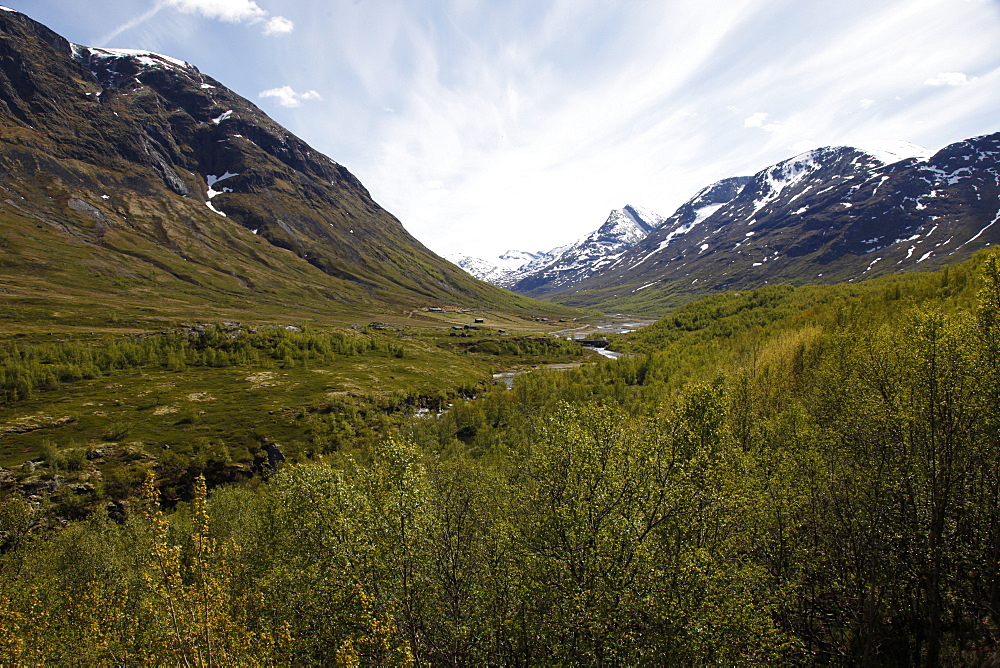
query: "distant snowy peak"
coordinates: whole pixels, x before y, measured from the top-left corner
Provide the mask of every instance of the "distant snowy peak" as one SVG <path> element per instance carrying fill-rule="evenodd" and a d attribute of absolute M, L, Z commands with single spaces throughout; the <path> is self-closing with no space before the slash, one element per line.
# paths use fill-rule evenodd
<path fill-rule="evenodd" d="M 579 282 L 616 259 L 663 224 L 666 219 L 648 209 L 632 204 L 619 209 L 612 210 L 605 222 L 597 229 L 574 243 L 544 252 L 509 250 L 495 258 L 482 259 L 463 255 L 451 256 L 450 260 L 475 277 L 499 286 L 514 289 L 526 282 L 554 282 L 562 284 Z"/>
<path fill-rule="evenodd" d="M 497 271 L 497 266 L 484 259 L 462 254 L 447 256 L 447 259 L 471 275 L 481 280 L 489 280 L 489 277 Z"/>
<path fill-rule="evenodd" d="M 620 209 L 612 210 L 604 223 L 597 229 L 573 244 L 551 250 L 505 277 L 504 282 L 496 284 L 519 291 L 539 289 L 543 286 L 564 287 L 577 284 L 612 264 L 626 252 L 658 229 L 666 221 L 663 217 L 645 208 L 633 205 L 627 205 Z"/>
<path fill-rule="evenodd" d="M 664 218 L 647 209 L 627 204 L 624 208 L 612 210 L 605 223 L 600 227 L 582 240 L 580 244 L 593 243 L 633 245 L 645 237 L 664 222 Z"/>
<path fill-rule="evenodd" d="M 514 283 L 522 272 L 532 267 L 545 265 L 554 258 L 551 254 L 543 252 L 532 252 L 516 250 L 508 250 L 499 256 L 490 258 L 482 258 L 461 254 L 452 255 L 446 258 L 476 278 L 502 287 L 506 287 Z"/>
<path fill-rule="evenodd" d="M 508 250 L 499 256 L 496 266 L 507 271 L 514 271 L 546 255 L 544 252 L 532 252 L 517 250 Z"/>

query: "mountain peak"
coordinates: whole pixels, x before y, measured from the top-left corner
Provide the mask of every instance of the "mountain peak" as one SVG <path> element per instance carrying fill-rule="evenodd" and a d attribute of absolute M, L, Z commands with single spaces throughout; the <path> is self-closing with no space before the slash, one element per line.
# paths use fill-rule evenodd
<path fill-rule="evenodd" d="M 526 282 L 559 285 L 572 285 L 616 259 L 663 223 L 662 217 L 646 208 L 627 204 L 622 208 L 612 210 L 604 223 L 597 229 L 574 243 L 538 253 L 510 249 L 492 261 L 460 255 L 450 259 L 474 276 L 499 286 L 522 291 Z"/>
<path fill-rule="evenodd" d="M 620 209 L 612 210 L 602 226 L 583 239 L 581 243 L 625 244 L 631 245 L 644 238 L 665 220 L 660 216 L 644 208 L 631 205 L 627 205 Z"/>

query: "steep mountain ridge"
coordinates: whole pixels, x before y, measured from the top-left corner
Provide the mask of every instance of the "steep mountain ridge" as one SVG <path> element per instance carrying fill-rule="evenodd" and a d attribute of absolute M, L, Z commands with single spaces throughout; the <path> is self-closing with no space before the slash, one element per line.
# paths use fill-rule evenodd
<path fill-rule="evenodd" d="M 650 241 L 643 245 L 644 249 L 655 241 L 657 247 L 638 262 L 639 265 L 654 254 L 667 247 L 673 239 L 689 232 L 735 198 L 750 181 L 752 177 L 732 177 L 707 186 L 679 208 L 659 226 L 656 231 L 647 236 Z M 623 254 L 608 270 L 612 269 L 625 261 L 630 261 L 634 254 Z"/>
<path fill-rule="evenodd" d="M 30 296 L 39 286 L 27 278 L 79 288 L 79 275 L 55 256 L 90 263 L 95 288 L 112 289 L 115 282 L 133 281 L 152 291 L 171 285 L 204 292 L 197 299 L 233 299 L 250 304 L 276 292 L 310 293 L 320 307 L 328 299 L 331 307 L 399 308 L 441 302 L 461 304 L 492 303 L 526 306 L 529 302 L 472 279 L 410 236 L 397 219 L 376 204 L 362 184 L 347 170 L 280 126 L 254 105 L 186 62 L 151 52 L 91 48 L 73 44 L 19 12 L 0 11 L 0 205 L 0 236 L 6 241 L 5 281 Z"/>

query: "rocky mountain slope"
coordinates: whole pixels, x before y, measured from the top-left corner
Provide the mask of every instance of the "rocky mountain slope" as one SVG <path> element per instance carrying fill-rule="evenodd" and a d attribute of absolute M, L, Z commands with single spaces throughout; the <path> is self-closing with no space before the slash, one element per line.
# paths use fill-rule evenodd
<path fill-rule="evenodd" d="M 473 279 L 417 242 L 392 215 L 381 208 L 350 172 L 274 122 L 256 106 L 186 62 L 148 52 L 99 49 L 75 45 L 19 12 L 1 11 L 0 16 L 0 245 L 4 250 L 0 271 L 6 294 L 29 300 L 40 294 L 118 292 L 140 304 L 156 296 L 213 303 L 221 300 L 250 306 L 263 300 L 291 304 L 310 299 L 319 309 L 416 307 L 431 303 L 479 304 L 496 302 L 523 308 L 528 302 Z"/>
<path fill-rule="evenodd" d="M 601 271 L 574 285 L 548 290 L 524 290 L 531 295 L 549 297 L 567 304 L 655 311 L 711 292 L 750 288 L 777 282 L 805 283 L 851 281 L 893 272 L 935 268 L 964 259 L 980 249 L 1000 241 L 1000 132 L 959 142 L 930 155 L 903 146 L 889 152 L 848 147 L 829 147 L 810 151 L 749 176 L 723 181 L 696 195 L 666 222 Z M 718 187 L 718 196 L 705 197 Z"/>

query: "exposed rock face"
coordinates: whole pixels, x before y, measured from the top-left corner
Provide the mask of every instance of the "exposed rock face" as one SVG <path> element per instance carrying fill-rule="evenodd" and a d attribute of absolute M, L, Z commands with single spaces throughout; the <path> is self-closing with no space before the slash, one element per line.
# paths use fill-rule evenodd
<path fill-rule="evenodd" d="M 268 443 L 265 447 L 268 465 L 272 471 L 277 471 L 286 458 L 281 449 L 281 445 L 274 443 Z"/>

